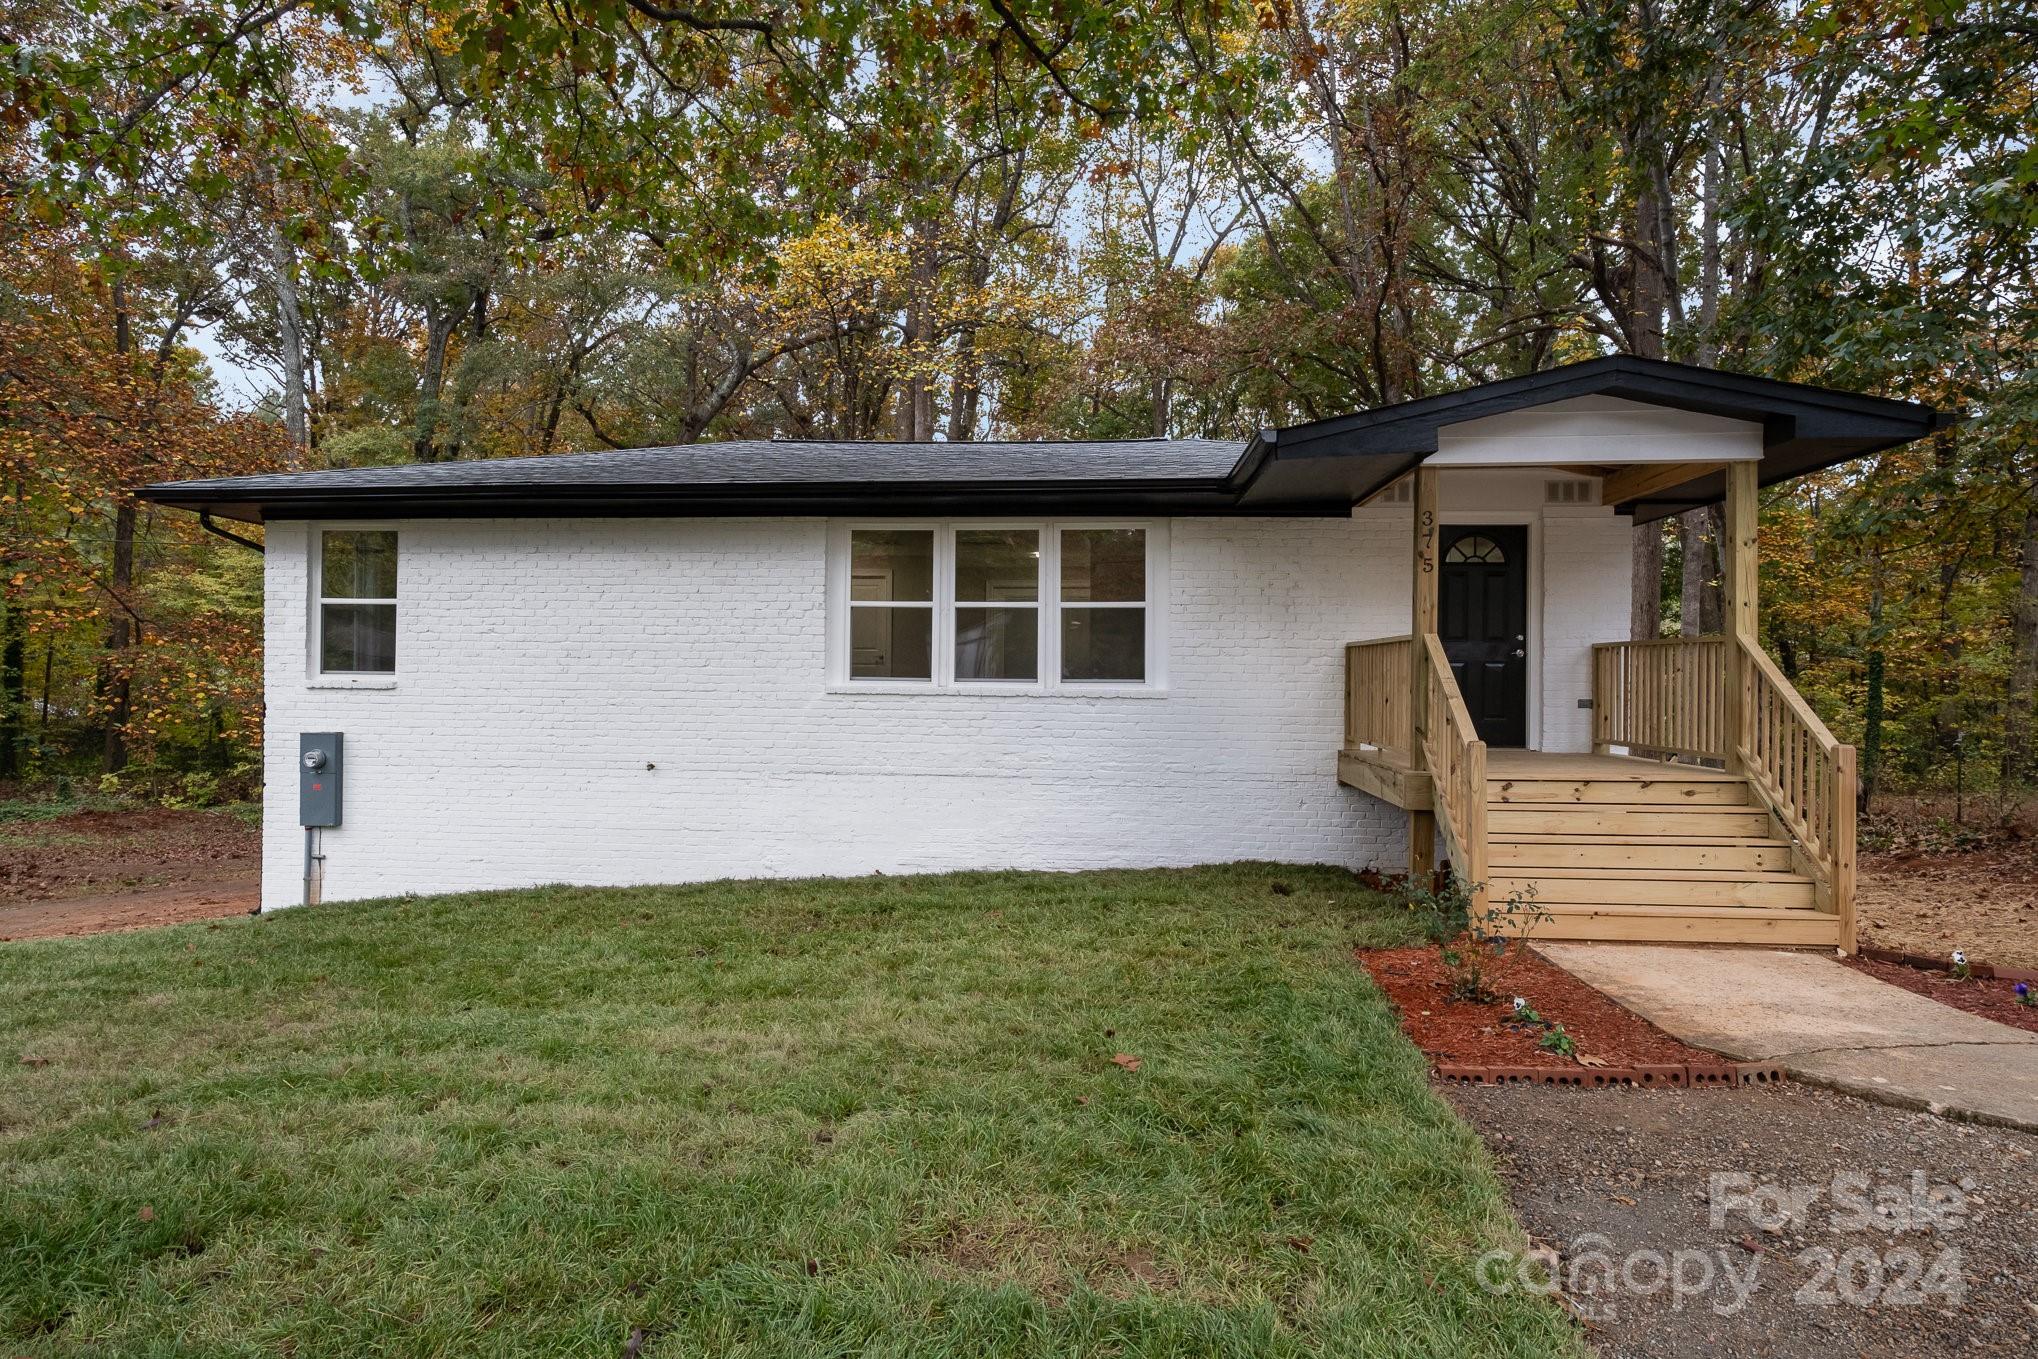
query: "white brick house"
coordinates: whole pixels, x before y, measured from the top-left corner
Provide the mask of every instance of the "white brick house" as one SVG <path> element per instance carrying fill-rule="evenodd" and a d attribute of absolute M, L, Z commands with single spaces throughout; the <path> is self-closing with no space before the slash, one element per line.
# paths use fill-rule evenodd
<path fill-rule="evenodd" d="M 1463 743 L 1583 757 L 1615 747 L 1595 725 L 1594 646 L 1626 637 L 1631 525 L 1719 495 L 1737 464 L 1773 479 L 1916 435 L 1932 421 L 1921 408 L 1632 360 L 1608 360 L 1234 444 L 1203 440 L 1089 444 L 740 444 L 181 483 L 145 488 L 150 499 L 267 525 L 264 909 L 329 900 L 553 883 L 629 884 L 744 876 L 1181 865 L 1252 858 L 1399 868 L 1434 811 L 1461 862 L 1475 857 L 1444 805 L 1387 791 L 1359 765 L 1385 750 L 1391 773 L 1442 769 L 1422 752 L 1433 722 L 1399 745 L 1367 737 L 1375 680 L 1347 670 L 1346 644 L 1390 634 L 1437 634 L 1473 710 Z M 300 735 L 345 734 L 339 822 L 307 835 L 300 812 Z M 1834 436 L 1808 425 L 1832 409 L 1856 424 Z M 1427 549 L 1415 525 L 1435 507 Z"/>

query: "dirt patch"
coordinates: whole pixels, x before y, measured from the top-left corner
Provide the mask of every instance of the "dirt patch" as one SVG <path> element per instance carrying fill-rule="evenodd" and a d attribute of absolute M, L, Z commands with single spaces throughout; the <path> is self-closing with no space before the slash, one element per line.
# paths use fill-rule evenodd
<path fill-rule="evenodd" d="M 250 878 L 216 883 L 0 906 L 0 942 L 109 933 L 250 914 L 259 904 L 259 880 Z"/>
<path fill-rule="evenodd" d="M 150 809 L 133 811 L 86 811 L 40 820 L 0 822 L 0 906 L 77 897 L 105 896 L 124 891 L 247 880 L 259 874 L 260 828 L 229 812 Z"/>
<path fill-rule="evenodd" d="M 1451 983 L 1434 947 L 1358 951 L 1356 955 L 1394 1006 L 1410 1039 L 1438 1064 L 1532 1067 L 1577 1067 L 1579 1057 L 1614 1066 L 1717 1062 L 1716 1055 L 1683 1044 L 1530 950 L 1516 950 L 1487 968 L 1486 986 L 1498 999 L 1488 1003 L 1451 1000 Z M 1512 997 L 1522 996 L 1544 1020 L 1561 1025 L 1576 1047 L 1576 1058 L 1540 1047 L 1543 1029 L 1514 1022 Z"/>
<path fill-rule="evenodd" d="M 260 829 L 230 812 L 147 809 L 134 811 L 84 811 L 46 819 L 0 822 L 0 939 L 24 939 L 125 930 L 247 912 L 258 900 Z"/>
<path fill-rule="evenodd" d="M 2038 840 L 2012 834 L 1976 849 L 1942 851 L 1907 849 L 1861 856 L 1857 880 L 1857 916 L 1861 943 L 1942 957 L 1959 947 L 1973 960 L 2029 968 L 2038 967 Z"/>
<path fill-rule="evenodd" d="M 1790 1085 L 1762 1089 L 1593 1091 L 1545 1087 L 1456 1087 L 1443 1094 L 1484 1136 L 1531 1238 L 1557 1253 L 1559 1281 L 1605 1359 L 1828 1359 L 1840 1355 L 1893 1359 L 1956 1354 L 2027 1356 L 2038 1318 L 2028 1282 L 2038 1275 L 2038 1136 L 1909 1114 L 1809 1087 Z M 1834 1176 L 1865 1175 L 1867 1183 L 1841 1182 L 1879 1211 L 1856 1213 L 1836 1202 Z M 1811 1196 L 1781 1222 L 1765 1210 L 1785 1202 L 1760 1190 Z M 1671 1270 L 1682 1270 L 1687 1286 L 1709 1271 L 1705 1290 L 1670 1286 Z M 1737 1306 L 1727 1267 L 1754 1286 Z M 1487 1275 L 1511 1287 L 1513 1261 L 1502 1260 Z M 1921 1198 L 1949 1215 L 1914 1209 L 1913 1185 Z"/>
<path fill-rule="evenodd" d="M 2038 1033 L 2038 1007 L 2017 1004 L 2013 982 L 1999 980 L 1959 979 L 1946 972 L 1936 972 L 1880 960 L 1852 957 L 1841 960 L 1845 965 L 1885 982 L 1945 1004 L 2011 1026 Z"/>
<path fill-rule="evenodd" d="M 1080 1239 L 1069 1240 L 1029 1223 L 982 1223 L 952 1222 L 931 1243 L 911 1245 L 902 1252 L 940 1275 L 1021 1286 L 1055 1307 L 1064 1303 L 1079 1285 L 1110 1298 L 1124 1299 L 1142 1291 L 1173 1291 L 1180 1285 L 1177 1276 L 1144 1247 L 1118 1247 Z"/>

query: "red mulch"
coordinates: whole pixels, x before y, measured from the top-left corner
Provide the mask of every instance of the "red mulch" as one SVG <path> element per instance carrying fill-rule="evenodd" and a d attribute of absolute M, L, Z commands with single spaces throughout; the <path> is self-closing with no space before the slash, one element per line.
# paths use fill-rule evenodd
<path fill-rule="evenodd" d="M 1574 1067 L 1577 1059 L 1538 1048 L 1539 1030 L 1510 1027 L 1512 997 L 1520 994 L 1545 1020 L 1562 1024 L 1575 1043 L 1578 1057 L 1591 1057 L 1611 1067 L 1718 1062 L 1717 1055 L 1681 1043 L 1530 950 L 1516 950 L 1486 969 L 1487 988 L 1499 999 L 1485 1004 L 1449 1000 L 1450 984 L 1435 947 L 1420 947 L 1356 951 L 1356 956 L 1395 1007 L 1410 1038 L 1437 1064 L 1530 1067 Z"/>
<path fill-rule="evenodd" d="M 2038 1033 L 2038 1008 L 2016 1004 L 2012 980 L 1955 979 L 1949 972 L 1924 970 L 1902 964 L 1854 956 L 1842 960 L 1845 965 L 1891 984 L 1950 1006 L 2014 1027 Z"/>

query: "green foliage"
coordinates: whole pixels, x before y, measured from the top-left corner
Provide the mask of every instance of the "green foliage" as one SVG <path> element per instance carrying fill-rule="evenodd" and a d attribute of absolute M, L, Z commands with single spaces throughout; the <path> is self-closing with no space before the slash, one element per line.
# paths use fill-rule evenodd
<path fill-rule="evenodd" d="M 1451 999 L 1484 1002 L 1494 999 L 1486 982 L 1488 968 L 1525 947 L 1534 929 L 1552 918 L 1549 912 L 1535 905 L 1536 890 L 1532 884 L 1500 901 L 1476 902 L 1472 891 L 1455 872 L 1403 878 L 1394 886 L 1396 900 L 1439 951 L 1439 958 L 1451 980 Z"/>
<path fill-rule="evenodd" d="M 1969 418 L 1926 443 L 1773 490 L 1765 521 L 1764 640 L 1840 735 L 1861 745 L 1864 786 L 2015 790 L 2038 777 L 2038 575 L 2020 571 L 2038 552 L 2038 275 L 2033 36 L 2010 0 L 1751 6 L 1490 0 L 1212 7 L 1161 16 L 1128 4 L 793 3 L 678 10 L 637 0 L 549 8 L 405 0 L 247 8 L 85 0 L 28 7 L 0 42 L 0 229 L 10 250 L 0 315 L 40 330 L 20 350 L 75 357 L 79 334 L 125 360 L 166 389 L 209 401 L 196 329 L 248 369 L 303 377 L 305 440 L 282 459 L 313 467 L 589 450 L 721 437 L 1230 436 L 1627 349 L 1928 402 Z M 137 571 L 220 649 L 150 671 L 104 613 L 105 529 L 139 456 L 131 447 L 63 485 L 37 483 L 6 525 L 12 560 L 65 561 L 7 589 L 0 641 L 0 776 L 138 759 L 217 773 L 253 738 L 247 595 L 217 546 L 154 523 Z M 0 427 L 30 430 L 19 465 L 50 464 L 51 433 L 14 405 Z M 110 695 L 129 670 L 150 701 L 137 719 Z M 274 444 L 243 436 L 233 471 L 276 458 Z M 1663 586 L 1673 616 L 1684 563 L 1670 554 Z M 278 394 L 249 423 L 296 416 Z"/>

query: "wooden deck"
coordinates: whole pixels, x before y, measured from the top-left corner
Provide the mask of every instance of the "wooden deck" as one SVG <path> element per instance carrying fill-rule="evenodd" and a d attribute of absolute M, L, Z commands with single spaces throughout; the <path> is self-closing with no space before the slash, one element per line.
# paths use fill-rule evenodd
<path fill-rule="evenodd" d="M 1496 902 L 1519 894 L 1551 917 L 1533 927 L 1536 937 L 1556 939 L 1726 943 L 1834 947 L 1841 942 L 1842 920 L 1821 906 L 1818 885 L 1781 822 L 1761 803 L 1747 777 L 1704 766 L 1609 754 L 1574 754 L 1490 748 L 1486 753 L 1484 815 L 1486 896 Z M 1413 812 L 1431 808 L 1430 779 L 1399 751 L 1358 747 L 1340 752 L 1340 781 Z"/>

